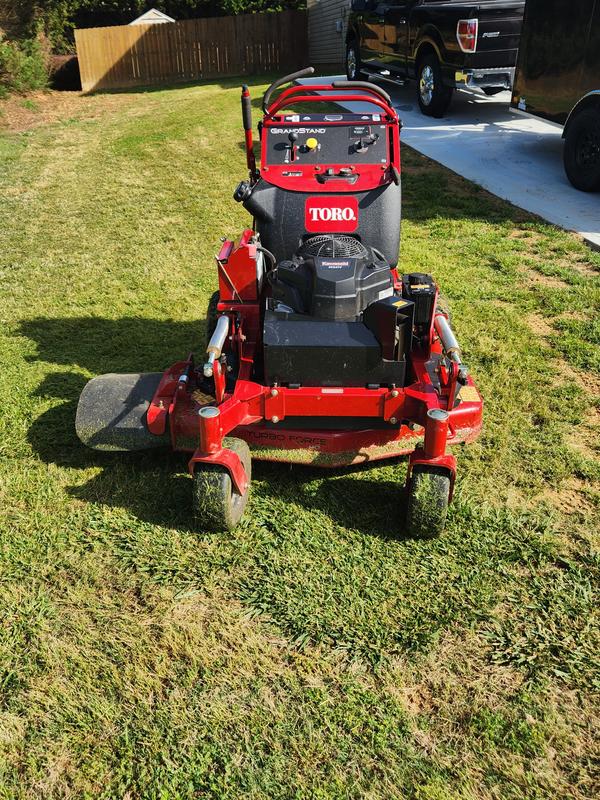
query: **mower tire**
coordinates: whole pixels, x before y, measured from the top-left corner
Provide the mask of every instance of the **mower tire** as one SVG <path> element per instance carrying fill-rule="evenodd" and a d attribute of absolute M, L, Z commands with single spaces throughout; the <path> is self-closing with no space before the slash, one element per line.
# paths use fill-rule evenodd
<path fill-rule="evenodd" d="M 207 347 L 216 327 L 218 315 L 217 307 L 220 295 L 218 290 L 212 294 L 212 295 L 208 303 L 206 315 L 206 347 Z"/>
<path fill-rule="evenodd" d="M 416 466 L 413 471 L 408 489 L 408 497 L 405 530 L 410 537 L 417 538 L 433 538 L 439 536 L 444 530 L 449 500 L 450 488 L 450 476 L 444 471 L 433 468 L 424 468 Z"/>
<path fill-rule="evenodd" d="M 445 295 L 439 294 L 437 301 L 437 310 L 441 311 L 447 318 L 449 323 L 452 324 L 452 315 L 449 302 Z"/>
<path fill-rule="evenodd" d="M 201 463 L 196 464 L 193 477 L 193 512 L 198 528 L 203 531 L 218 532 L 233 530 L 239 522 L 244 512 L 250 492 L 251 468 L 251 460 L 250 449 L 245 441 L 235 438 L 226 438 L 222 441 L 224 447 L 233 451 L 238 455 L 242 463 L 248 479 L 248 487 L 243 495 L 238 494 L 234 488 L 228 470 L 218 465 Z"/>

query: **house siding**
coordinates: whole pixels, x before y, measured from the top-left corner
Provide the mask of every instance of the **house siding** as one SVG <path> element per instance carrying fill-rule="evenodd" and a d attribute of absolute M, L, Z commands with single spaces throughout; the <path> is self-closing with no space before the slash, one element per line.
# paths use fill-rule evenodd
<path fill-rule="evenodd" d="M 345 39 L 348 15 L 350 8 L 350 0 L 308 0 L 308 24 L 309 56 L 311 65 L 328 65 L 343 66 L 345 59 Z M 341 19 L 342 29 L 340 33 L 336 29 L 336 22 Z"/>

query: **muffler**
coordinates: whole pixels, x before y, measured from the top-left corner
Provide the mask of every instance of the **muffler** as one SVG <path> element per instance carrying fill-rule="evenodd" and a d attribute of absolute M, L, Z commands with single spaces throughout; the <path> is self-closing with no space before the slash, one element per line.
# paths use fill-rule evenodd
<path fill-rule="evenodd" d="M 80 396 L 77 408 L 75 424 L 76 432 L 82 443 L 91 448 L 103 451 L 134 451 L 145 450 L 170 445 L 168 430 L 160 437 L 149 432 L 146 423 L 146 413 L 162 377 L 162 373 L 146 373 L 116 374 L 112 373 L 93 378 L 85 386 Z"/>

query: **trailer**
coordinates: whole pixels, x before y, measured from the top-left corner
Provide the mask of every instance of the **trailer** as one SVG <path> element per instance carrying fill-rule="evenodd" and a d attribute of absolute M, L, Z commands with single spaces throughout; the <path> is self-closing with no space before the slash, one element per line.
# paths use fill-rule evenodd
<path fill-rule="evenodd" d="M 576 188 L 585 191 L 600 191 L 600 0 L 527 0 L 511 105 L 515 111 L 539 117 L 562 127 L 564 141 L 564 164 L 567 177 Z"/>

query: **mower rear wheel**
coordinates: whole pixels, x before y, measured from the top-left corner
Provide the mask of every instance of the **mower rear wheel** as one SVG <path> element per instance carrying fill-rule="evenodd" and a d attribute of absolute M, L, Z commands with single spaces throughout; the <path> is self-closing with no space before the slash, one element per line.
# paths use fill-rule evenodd
<path fill-rule="evenodd" d="M 240 458 L 248 480 L 248 487 L 242 496 L 234 488 L 228 471 L 223 467 L 212 464 L 197 463 L 193 474 L 193 511 L 198 527 L 203 531 L 229 531 L 234 529 L 239 522 L 244 512 L 250 492 L 251 466 L 251 457 L 249 447 L 245 441 L 235 438 L 224 438 L 223 446 L 235 452 Z"/>
<path fill-rule="evenodd" d="M 217 307 L 220 295 L 218 290 L 212 294 L 207 307 L 206 318 L 206 345 L 208 348 L 208 344 L 216 327 L 218 315 Z"/>
<path fill-rule="evenodd" d="M 446 472 L 432 468 L 425 468 L 416 466 L 413 471 L 408 489 L 408 498 L 405 530 L 408 535 L 415 538 L 434 538 L 443 532 L 446 520 L 450 490 L 450 477 Z"/>

